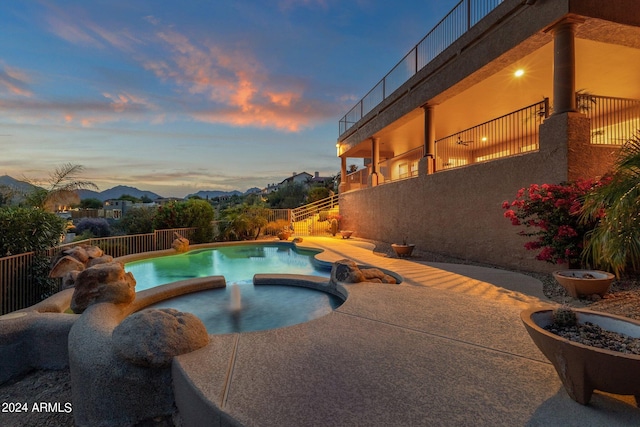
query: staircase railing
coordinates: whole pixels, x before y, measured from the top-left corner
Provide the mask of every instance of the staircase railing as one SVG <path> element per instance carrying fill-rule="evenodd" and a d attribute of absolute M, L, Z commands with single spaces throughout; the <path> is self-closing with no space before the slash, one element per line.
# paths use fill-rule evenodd
<path fill-rule="evenodd" d="M 330 228 L 330 219 L 339 215 L 338 195 L 333 195 L 329 197 L 291 210 L 291 223 L 294 229 L 295 235 L 312 235 L 325 234 Z"/>

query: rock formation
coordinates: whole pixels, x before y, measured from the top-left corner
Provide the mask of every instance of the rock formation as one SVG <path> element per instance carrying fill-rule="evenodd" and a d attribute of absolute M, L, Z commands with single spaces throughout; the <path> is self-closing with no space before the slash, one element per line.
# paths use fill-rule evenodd
<path fill-rule="evenodd" d="M 112 336 L 114 349 L 117 356 L 138 366 L 157 368 L 170 366 L 173 357 L 193 351 L 203 347 L 210 341 L 206 328 L 200 319 L 191 313 L 184 313 L 167 307 L 166 309 L 148 309 L 135 313 L 124 319 L 122 323 L 115 328 Z"/>
<path fill-rule="evenodd" d="M 115 304 L 131 303 L 135 298 L 135 288 L 136 282 L 133 276 L 130 272 L 125 272 L 123 264 L 119 262 L 111 262 L 96 265 L 86 269 L 77 274 L 75 281 L 75 290 L 71 302 L 71 309 L 76 313 L 82 313 L 89 305 L 101 302 L 109 302 Z"/>
<path fill-rule="evenodd" d="M 189 249 L 189 240 L 184 237 L 183 237 L 176 232 L 174 232 L 174 235 L 175 239 L 172 243 L 172 248 L 176 250 L 179 253 L 183 253 L 188 251 Z"/>
<path fill-rule="evenodd" d="M 335 262 L 332 267 L 330 282 L 335 283 L 358 283 L 363 282 L 386 283 L 394 284 L 397 283 L 396 279 L 377 268 L 359 267 L 353 260 L 344 259 Z"/>

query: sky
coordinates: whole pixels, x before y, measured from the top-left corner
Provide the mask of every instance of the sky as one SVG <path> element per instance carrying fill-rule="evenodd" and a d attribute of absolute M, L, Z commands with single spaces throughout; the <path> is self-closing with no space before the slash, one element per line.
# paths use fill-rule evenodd
<path fill-rule="evenodd" d="M 129 185 L 167 197 L 182 197 L 200 190 L 241 191 L 280 182 L 295 172 L 319 172 L 321 176 L 335 176 L 341 168 L 335 149 L 339 119 L 387 74 L 459 0 L 197 0 L 163 1 L 151 0 L 65 1 L 7 0 L 0 2 L 0 174 L 45 183 L 56 168 L 68 163 L 83 166 L 82 180 L 91 181 L 104 191 L 117 185 Z"/>

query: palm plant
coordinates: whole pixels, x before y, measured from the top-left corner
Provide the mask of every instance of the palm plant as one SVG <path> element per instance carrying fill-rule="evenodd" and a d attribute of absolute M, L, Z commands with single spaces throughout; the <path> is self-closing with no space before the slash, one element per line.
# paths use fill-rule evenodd
<path fill-rule="evenodd" d="M 595 228 L 586 235 L 587 241 L 583 254 L 586 260 L 596 267 L 610 270 L 618 276 L 629 268 L 637 272 L 640 266 L 640 130 L 628 140 L 622 148 L 613 170 L 610 183 L 596 189 L 585 198 L 581 219 L 587 221 L 598 219 L 598 223 Z"/>
<path fill-rule="evenodd" d="M 50 175 L 47 188 L 36 187 L 33 191 L 26 196 L 26 203 L 31 206 L 43 209 L 43 210 L 53 212 L 58 205 L 66 205 L 80 202 L 77 194 L 77 190 L 84 189 L 99 189 L 94 183 L 89 181 L 82 181 L 77 179 L 78 175 L 84 170 L 83 166 L 67 163 L 55 169 Z"/>

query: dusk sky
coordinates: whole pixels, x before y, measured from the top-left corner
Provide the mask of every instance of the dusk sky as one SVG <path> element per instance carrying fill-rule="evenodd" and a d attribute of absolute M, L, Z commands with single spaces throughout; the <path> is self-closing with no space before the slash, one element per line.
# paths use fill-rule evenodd
<path fill-rule="evenodd" d="M 95 182 L 102 191 L 122 183 L 165 196 L 183 196 L 201 190 L 241 190 L 279 182 L 294 172 L 320 172 L 321 176 L 333 176 L 341 170 L 335 147 L 339 119 L 362 98 L 459 0 L 254 0 L 216 0 L 154 1 L 150 0 L 68 1 L 7 1 L 0 4 L 0 174 L 43 182 L 54 169 L 65 163 L 81 164 L 85 169 L 82 179 Z"/>

